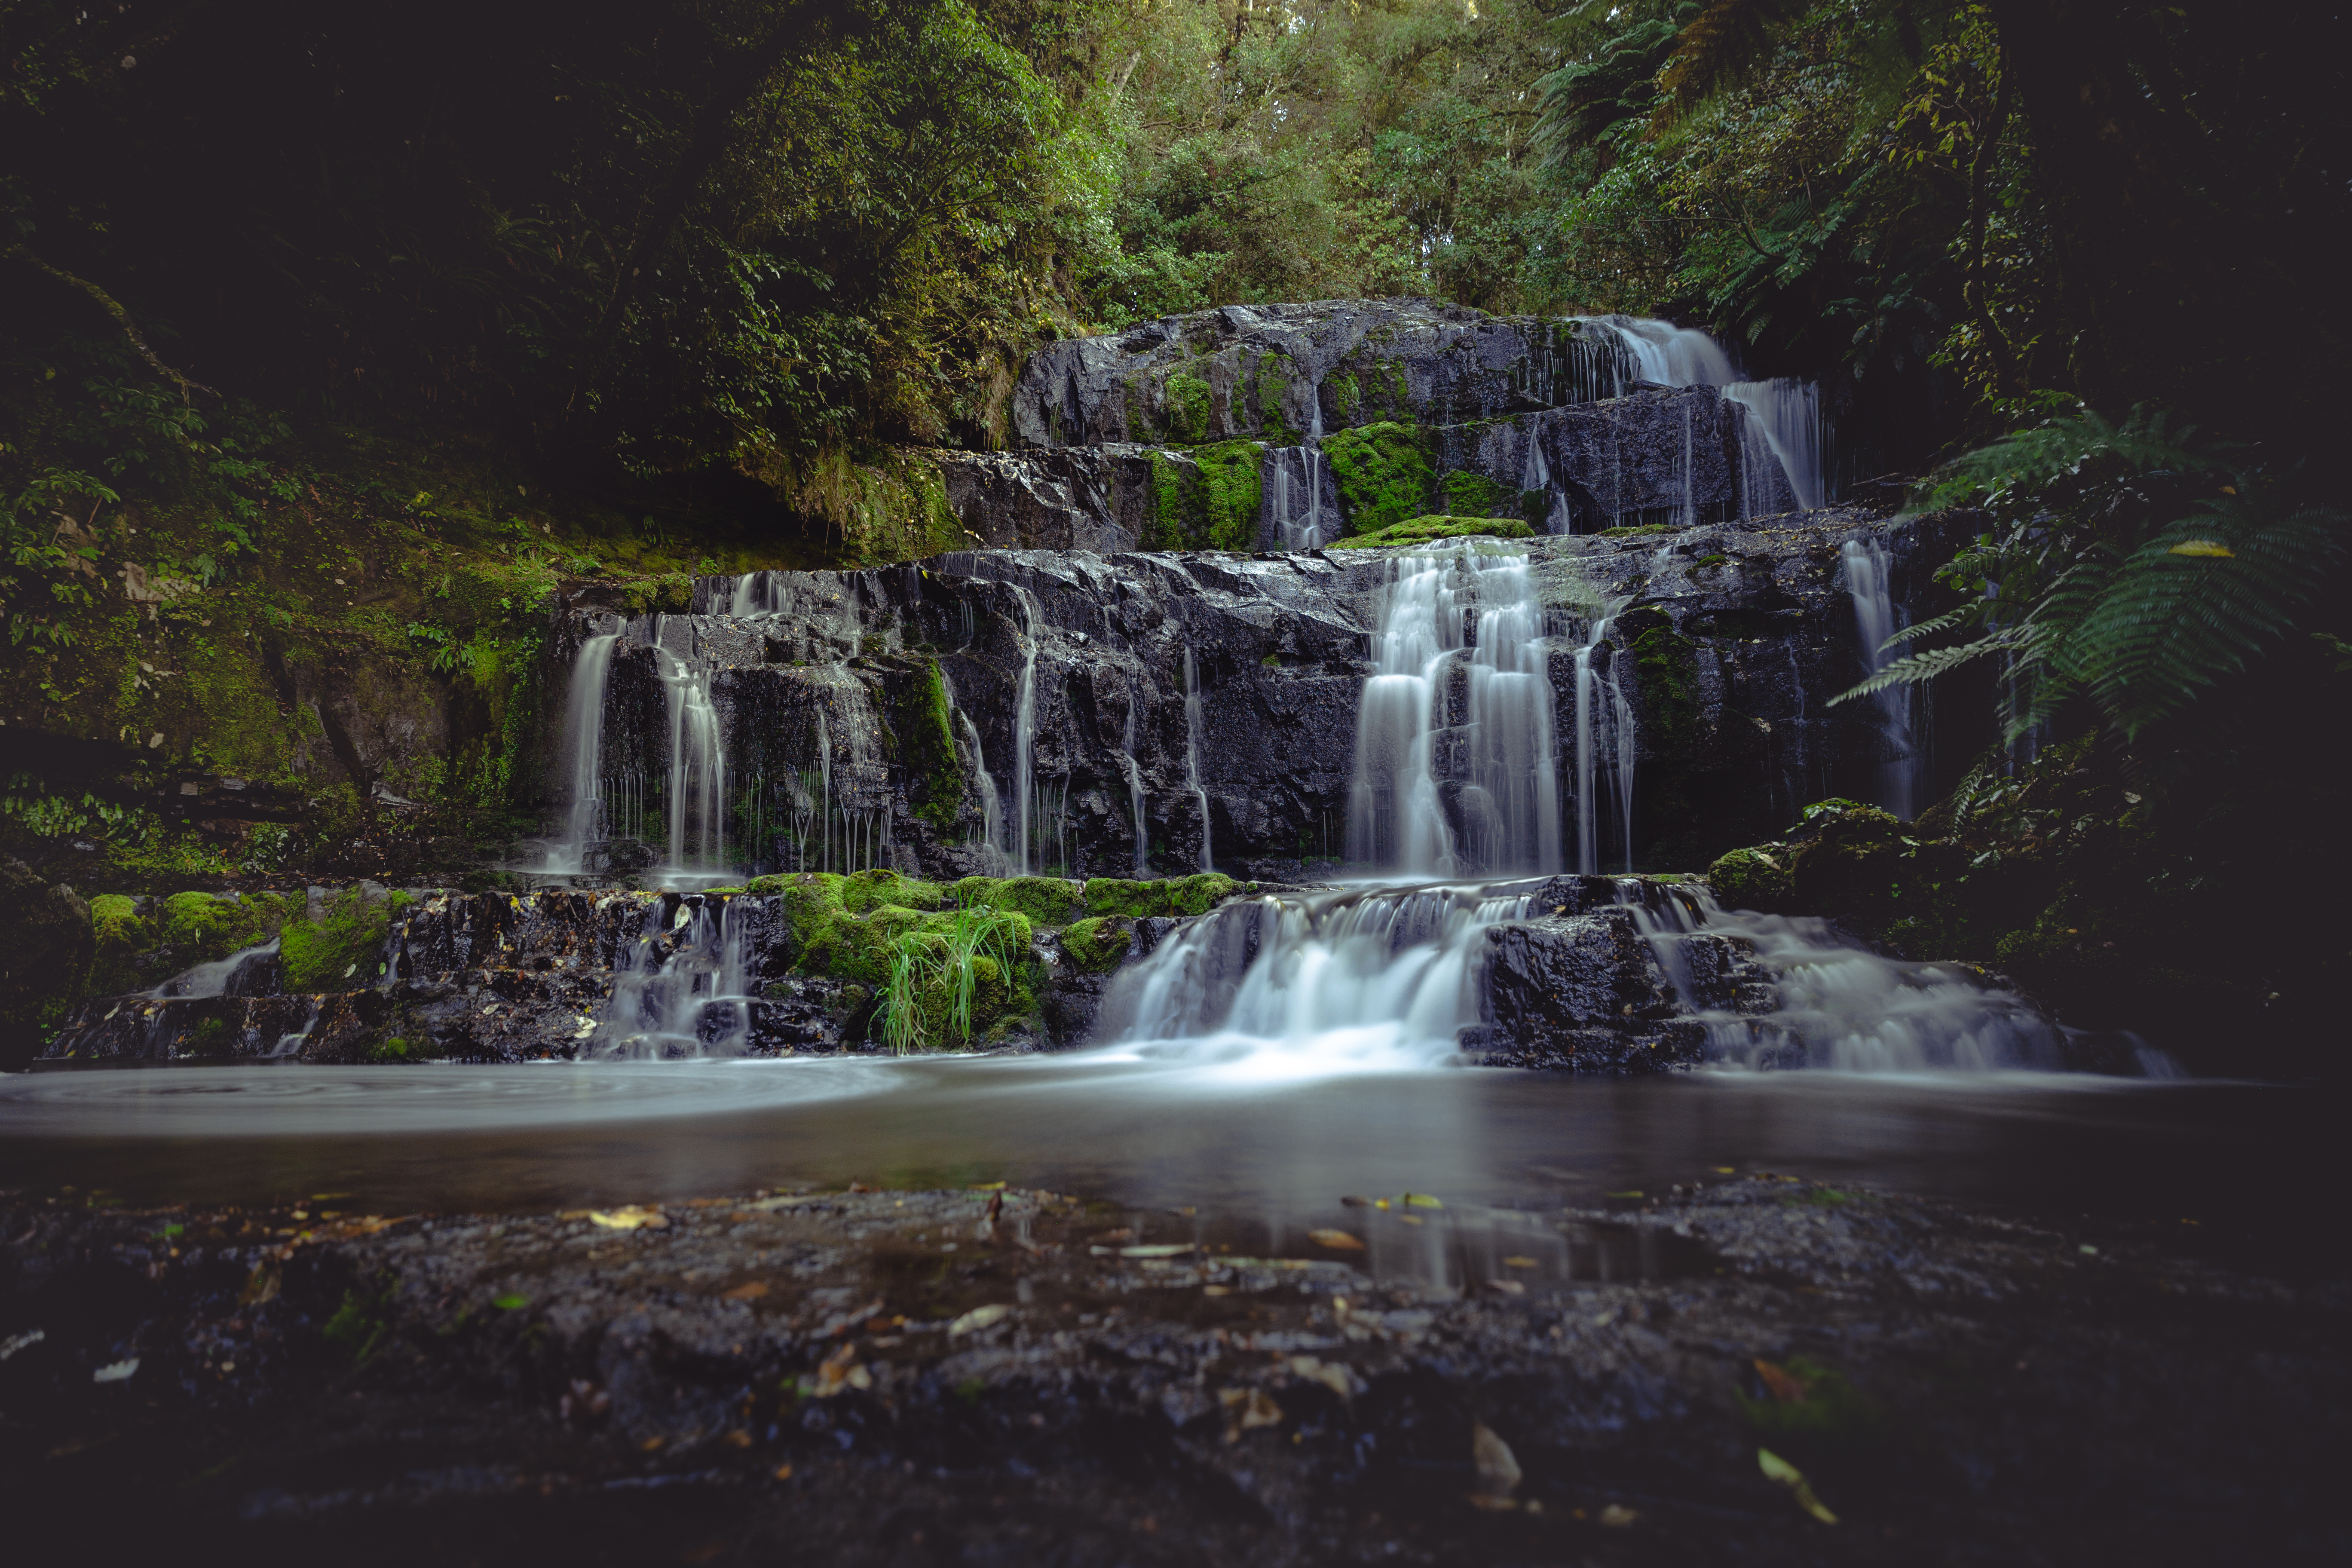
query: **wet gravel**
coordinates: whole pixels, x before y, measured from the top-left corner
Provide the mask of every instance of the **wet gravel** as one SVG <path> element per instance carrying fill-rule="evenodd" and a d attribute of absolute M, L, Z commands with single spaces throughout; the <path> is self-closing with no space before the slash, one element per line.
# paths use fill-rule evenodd
<path fill-rule="evenodd" d="M 660 1207 L 519 1216 L 349 1215 L 327 1194 L 299 1208 L 127 1211 L 72 1192 L 0 1197 L 0 1498 L 15 1539 L 89 1562 L 193 1551 L 299 1552 L 306 1561 L 949 1563 L 2341 1562 L 2352 1537 L 2333 1500 L 2347 1436 L 2347 1276 L 2338 1258 L 2236 1257 L 2191 1226 L 2062 1225 L 1742 1172 L 1583 1210 L 1473 1211 L 1391 1195 L 1287 1257 L 1246 1256 L 1246 1227 L 1182 1211 L 1139 1212 L 1034 1190 L 762 1193 Z M 1762 1449 L 1805 1480 L 1772 1479 Z"/>

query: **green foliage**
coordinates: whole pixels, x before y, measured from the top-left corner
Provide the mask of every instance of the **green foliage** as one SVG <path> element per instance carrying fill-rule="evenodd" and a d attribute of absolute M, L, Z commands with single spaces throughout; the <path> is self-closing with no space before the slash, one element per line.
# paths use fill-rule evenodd
<path fill-rule="evenodd" d="M 409 900 L 406 893 L 395 891 L 385 893 L 354 886 L 335 896 L 325 904 L 323 920 L 314 921 L 306 917 L 288 920 L 279 934 L 286 986 L 292 993 L 342 991 L 372 986 L 383 973 L 383 957 L 391 918 Z"/>
<path fill-rule="evenodd" d="M 0 605 L 5 604 L 10 645 L 45 644 L 53 649 L 73 642 L 68 611 L 91 603 L 99 582 L 97 536 L 93 531 L 99 507 L 121 500 L 113 490 L 86 474 L 52 468 L 23 484 L 13 500 L 0 504 Z"/>
<path fill-rule="evenodd" d="M 2170 429 L 2163 413 L 2143 406 L 2119 427 L 2082 408 L 1964 456 L 1921 487 L 1924 505 L 1980 504 L 1995 525 L 1940 572 L 1947 584 L 1975 595 L 1959 609 L 1905 629 L 1895 641 L 1974 632 L 1969 640 L 1905 656 L 1834 700 L 1843 702 L 1894 685 L 1928 680 L 1981 658 L 2001 657 L 2011 741 L 2053 719 L 2072 700 L 2087 699 L 2129 739 L 2183 711 L 2203 689 L 2284 644 L 2343 557 L 2347 513 L 2299 497 L 2300 476 L 2232 467 L 2228 451 L 2196 443 L 2194 431 Z"/>
<path fill-rule="evenodd" d="M 1009 983 L 1018 956 L 1027 954 L 1030 939 L 1029 923 L 1019 915 L 970 907 L 904 932 L 888 953 L 879 995 L 876 1025 L 883 1043 L 898 1055 L 921 1048 L 963 1047 L 1014 1006 L 1017 995 Z"/>
<path fill-rule="evenodd" d="M 1704 877 L 1718 902 L 1727 908 L 1774 912 L 1789 910 L 1792 889 L 1790 869 L 1769 847 L 1751 847 L 1730 850 L 1709 866 Z"/>
<path fill-rule="evenodd" d="M 1057 878 L 1026 876 L 1006 879 L 978 877 L 965 878 L 950 885 L 950 891 L 959 906 L 968 909 L 982 908 L 1019 912 L 1035 925 L 1051 928 L 1066 924 L 1082 903 L 1084 884 Z"/>
<path fill-rule="evenodd" d="M 1412 518 L 1369 532 L 1359 533 L 1333 542 L 1329 549 L 1373 549 L 1420 545 L 1444 540 L 1468 538 L 1517 539 L 1532 536 L 1536 531 L 1521 519 L 1507 517 L 1462 517 L 1434 515 Z"/>
<path fill-rule="evenodd" d="M 1250 551 L 1257 548 L 1264 448 L 1260 442 L 1236 441 L 1198 448 L 1192 454 L 1199 466 L 1207 510 L 1207 542 L 1213 548 L 1231 551 Z"/>
<path fill-rule="evenodd" d="M 347 1289 L 336 1311 L 331 1315 L 321 1331 L 324 1339 L 355 1365 L 365 1365 L 385 1347 L 394 1331 L 394 1299 L 390 1287 L 381 1291 L 369 1291 L 357 1288 Z"/>
<path fill-rule="evenodd" d="M 1384 422 L 1356 426 L 1327 437 L 1322 447 L 1336 480 L 1342 514 L 1351 533 L 1370 533 L 1428 513 L 1436 481 L 1420 429 L 1409 424 Z"/>
<path fill-rule="evenodd" d="M 1071 962 L 1086 973 L 1105 973 L 1118 967 L 1134 943 L 1132 927 L 1121 917 L 1097 915 L 1074 921 L 1061 932 L 1062 950 Z"/>
<path fill-rule="evenodd" d="M 149 934 L 147 924 L 139 917 L 136 900 L 121 894 L 104 894 L 92 898 L 89 903 L 94 935 L 101 948 L 130 950 L 144 945 Z"/>
<path fill-rule="evenodd" d="M 1088 916 L 1161 917 L 1202 915 L 1224 900 L 1244 889 L 1244 885 L 1222 873 L 1203 872 L 1179 879 L 1140 880 L 1097 878 L 1084 883 L 1084 907 Z"/>
<path fill-rule="evenodd" d="M 1180 371 L 1168 375 L 1163 390 L 1166 426 L 1171 437 L 1181 442 L 1199 442 L 1208 439 L 1212 416 L 1212 390 L 1207 381 Z"/>

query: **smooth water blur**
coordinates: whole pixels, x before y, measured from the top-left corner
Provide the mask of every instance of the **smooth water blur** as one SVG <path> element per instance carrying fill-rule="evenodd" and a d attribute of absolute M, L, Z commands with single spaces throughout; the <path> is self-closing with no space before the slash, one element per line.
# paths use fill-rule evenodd
<path fill-rule="evenodd" d="M 339 1207 L 391 1213 L 448 1208 L 518 1212 L 597 1203 L 661 1201 L 791 1184 L 952 1185 L 1000 1180 L 1250 1222 L 1326 1210 L 1343 1194 L 1434 1193 L 1449 1202 L 1504 1205 L 1576 1203 L 1760 1169 L 2023 1209 L 2248 1222 L 2287 1214 L 2277 1199 L 2321 1173 L 2339 1116 L 2331 1096 L 2253 1085 L 2147 1082 L 2049 1073 L 1929 1075 L 1712 1072 L 1671 1079 L 1613 1080 L 1462 1068 L 1284 1078 L 1211 1049 L 1175 1062 L 1103 1052 L 1054 1057 L 562 1064 L 529 1067 L 234 1068 L 49 1073 L 0 1078 L 0 1184 L 100 1190 L 126 1202 L 257 1202 L 337 1193 Z"/>

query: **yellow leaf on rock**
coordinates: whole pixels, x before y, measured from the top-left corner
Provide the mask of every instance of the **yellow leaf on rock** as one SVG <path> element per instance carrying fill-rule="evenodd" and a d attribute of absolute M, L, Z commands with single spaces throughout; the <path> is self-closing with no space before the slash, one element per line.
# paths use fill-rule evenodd
<path fill-rule="evenodd" d="M 1333 1250 L 1365 1251 L 1365 1243 L 1354 1235 L 1341 1230 L 1319 1228 L 1308 1231 L 1309 1238 L 1320 1246 Z"/>
<path fill-rule="evenodd" d="M 618 1230 L 654 1229 L 667 1228 L 669 1223 L 666 1215 L 659 1211 L 636 1205 L 631 1205 L 611 1211 L 589 1211 L 587 1217 L 595 1225 L 604 1228 Z"/>
<path fill-rule="evenodd" d="M 1409 1206 L 1435 1209 L 1444 1207 L 1442 1202 L 1434 1196 L 1423 1194 L 1407 1193 L 1402 1195 L 1403 1203 Z"/>
<path fill-rule="evenodd" d="M 989 1304 L 973 1309 L 958 1317 L 950 1324 L 948 1331 L 951 1338 L 983 1330 L 1002 1321 L 1010 1315 L 1012 1309 L 1004 1304 Z"/>
<path fill-rule="evenodd" d="M 1821 1522 L 1833 1525 L 1839 1522 L 1838 1517 L 1820 1500 L 1801 1471 L 1769 1450 L 1759 1447 L 1759 1467 L 1767 1478 L 1790 1489 L 1801 1507 Z"/>

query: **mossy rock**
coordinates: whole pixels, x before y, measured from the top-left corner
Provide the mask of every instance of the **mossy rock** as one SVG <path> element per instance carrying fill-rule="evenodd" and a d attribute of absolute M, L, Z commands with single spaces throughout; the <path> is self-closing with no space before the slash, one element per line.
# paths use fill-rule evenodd
<path fill-rule="evenodd" d="M 1326 437 L 1322 449 L 1333 471 L 1341 508 L 1350 533 L 1369 533 L 1427 514 L 1436 484 L 1421 430 L 1413 426 L 1392 421 L 1360 426 Z"/>
<path fill-rule="evenodd" d="M 89 900 L 93 932 L 100 947 L 131 952 L 148 944 L 151 928 L 139 913 L 137 900 L 124 894 L 105 894 Z"/>
<path fill-rule="evenodd" d="M 1060 933 L 1063 952 L 1077 968 L 1091 973 L 1105 973 L 1118 966 L 1130 950 L 1134 940 L 1132 921 L 1124 917 L 1097 915 L 1076 921 Z"/>
<path fill-rule="evenodd" d="M 1201 473 L 1207 514 L 1207 544 L 1215 549 L 1241 552 L 1252 551 L 1257 546 L 1265 447 L 1260 442 L 1243 440 L 1200 447 L 1192 455 Z"/>
<path fill-rule="evenodd" d="M 1667 534 L 1681 531 L 1680 525 L 1661 523 L 1615 527 L 1598 531 L 1597 537 L 1621 539 Z"/>
<path fill-rule="evenodd" d="M 957 905 L 969 909 L 985 908 L 1021 913 L 1034 925 L 1051 928 L 1066 925 L 1077 912 L 1083 902 L 1083 884 L 1063 879 L 1030 876 L 1003 879 L 971 877 L 960 879 L 950 888 Z"/>
<path fill-rule="evenodd" d="M 1085 883 L 1085 907 L 1088 915 L 1121 915 L 1132 918 L 1199 916 L 1244 889 L 1244 884 L 1223 873 L 1204 872 L 1180 879 L 1141 880 L 1097 878 Z"/>
<path fill-rule="evenodd" d="M 1718 902 L 1726 908 L 1752 910 L 1764 912 L 1787 912 L 1793 905 L 1793 880 L 1790 864 L 1791 854 L 1787 845 L 1768 845 L 1731 850 L 1709 866 L 1704 877 Z"/>
<path fill-rule="evenodd" d="M 1532 537 L 1536 531 L 1525 521 L 1513 517 L 1466 517 L 1433 514 L 1416 517 L 1368 532 L 1351 535 L 1334 542 L 1331 548 L 1370 549 L 1413 545 L 1443 540 L 1475 537 L 1515 539 Z"/>
<path fill-rule="evenodd" d="M 383 973 L 383 951 L 392 918 L 411 900 L 408 894 L 354 885 L 325 902 L 320 919 L 288 919 L 279 931 L 286 988 L 292 994 L 355 989 L 373 984 Z"/>

